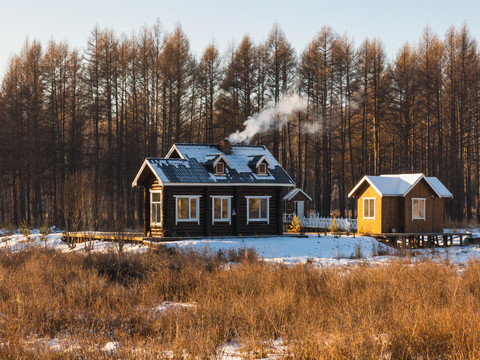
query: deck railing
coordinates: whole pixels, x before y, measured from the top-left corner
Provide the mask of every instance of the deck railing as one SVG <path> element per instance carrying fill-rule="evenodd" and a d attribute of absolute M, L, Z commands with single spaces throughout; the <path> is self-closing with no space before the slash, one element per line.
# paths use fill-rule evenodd
<path fill-rule="evenodd" d="M 330 228 L 334 220 L 334 218 L 326 217 L 320 217 L 319 214 L 311 214 L 306 217 L 298 218 L 302 226 L 308 228 L 326 229 Z M 357 219 L 341 218 L 335 218 L 337 226 L 338 224 L 338 229 L 350 231 L 357 230 Z M 285 213 L 283 215 L 283 223 L 291 223 L 294 215 L 295 214 Z"/>

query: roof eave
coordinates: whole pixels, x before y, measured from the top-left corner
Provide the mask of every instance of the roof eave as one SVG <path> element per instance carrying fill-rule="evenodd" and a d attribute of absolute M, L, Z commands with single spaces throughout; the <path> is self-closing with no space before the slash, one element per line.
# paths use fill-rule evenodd
<path fill-rule="evenodd" d="M 378 193 L 380 197 L 383 197 L 384 195 L 374 184 L 368 177 L 366 174 L 357 184 L 348 195 L 348 198 L 353 197 L 354 197 L 356 192 L 360 186 L 365 182 L 363 181 L 367 181 L 372 188 Z"/>
<path fill-rule="evenodd" d="M 160 186 L 163 186 L 164 184 L 150 163 L 148 159 L 146 159 L 142 165 L 135 178 L 133 182 L 132 183 L 132 188 L 133 188 L 140 185 L 138 185 L 138 180 L 139 178 L 142 174 L 146 166 L 148 166 L 149 167 L 151 171 L 158 180 Z"/>
<path fill-rule="evenodd" d="M 268 159 L 266 155 L 267 154 L 263 154 L 262 156 L 256 164 L 256 168 L 257 167 L 264 161 L 266 161 L 268 165 L 268 166 L 272 167 L 273 166 L 271 162 Z"/>
<path fill-rule="evenodd" d="M 221 154 L 217 156 L 215 161 L 213 163 L 214 168 L 222 158 L 223 160 L 230 168 L 230 164 L 226 158 L 223 154 Z"/>
<path fill-rule="evenodd" d="M 183 155 L 180 151 L 176 145 L 177 144 L 173 144 L 172 146 L 165 157 L 165 159 L 169 159 L 173 151 L 177 151 L 181 159 L 185 160 L 184 156 Z"/>
<path fill-rule="evenodd" d="M 299 188 L 295 189 L 293 189 L 287 194 L 283 197 L 284 202 L 285 201 L 289 201 L 294 197 L 300 192 L 303 193 L 306 198 L 310 201 L 312 201 L 312 198 L 301 189 Z M 295 191 L 295 190 L 297 191 L 293 194 L 290 194 Z"/>
<path fill-rule="evenodd" d="M 230 183 L 226 182 L 214 183 L 197 183 L 177 182 L 169 182 L 167 183 L 163 183 L 162 186 L 272 186 L 279 187 L 277 186 L 284 187 L 295 187 L 295 183 Z"/>
<path fill-rule="evenodd" d="M 417 185 L 419 181 L 423 178 L 434 192 L 439 198 L 453 198 L 453 195 L 449 192 L 451 194 L 447 195 L 441 195 L 430 182 L 426 176 L 423 173 L 412 186 L 404 193 L 403 197 L 407 197 L 405 196 Z"/>

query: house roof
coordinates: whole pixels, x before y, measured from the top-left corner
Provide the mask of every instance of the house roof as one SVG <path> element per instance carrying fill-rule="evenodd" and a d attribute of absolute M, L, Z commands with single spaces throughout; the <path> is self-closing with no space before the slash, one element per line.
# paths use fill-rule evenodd
<path fill-rule="evenodd" d="M 311 201 L 312 201 L 312 198 L 301 189 L 299 188 L 295 188 L 293 189 L 283 197 L 283 200 L 288 201 L 289 201 L 293 198 L 299 193 L 301 193 Z"/>
<path fill-rule="evenodd" d="M 223 153 L 220 146 L 207 144 L 174 144 L 168 153 L 166 158 L 147 158 L 144 162 L 131 186 L 136 186 L 142 183 L 150 170 L 162 185 L 196 184 L 207 185 L 261 185 L 294 186 L 294 181 L 282 167 L 265 146 L 243 145 L 233 145 L 229 154 Z M 268 175 L 259 176 L 254 173 L 249 164 L 255 159 L 265 159 L 268 165 Z M 227 165 L 225 175 L 217 176 L 210 171 L 209 167 L 221 158 L 224 159 Z M 169 158 L 173 153 L 174 158 Z"/>
<path fill-rule="evenodd" d="M 398 174 L 374 176 L 367 175 L 363 177 L 349 194 L 348 197 L 357 196 L 357 190 L 366 182 L 368 182 L 380 196 L 406 196 L 415 185 L 424 178 L 427 183 L 438 196 L 443 198 L 448 197 L 454 197 L 443 184 L 435 177 L 427 177 L 422 173 L 417 173 L 415 174 Z"/>

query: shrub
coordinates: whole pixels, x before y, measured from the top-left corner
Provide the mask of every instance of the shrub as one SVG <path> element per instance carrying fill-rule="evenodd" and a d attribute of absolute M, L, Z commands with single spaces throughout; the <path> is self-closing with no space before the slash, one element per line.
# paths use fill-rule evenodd
<path fill-rule="evenodd" d="M 30 242 L 34 241 L 34 237 L 32 236 L 31 229 L 30 225 L 25 221 L 27 220 L 23 220 L 20 225 L 20 231 L 23 236 L 24 237 L 26 242 Z"/>
<path fill-rule="evenodd" d="M 291 222 L 288 227 L 288 232 L 293 233 L 302 233 L 302 225 L 296 214 L 295 213 Z"/>

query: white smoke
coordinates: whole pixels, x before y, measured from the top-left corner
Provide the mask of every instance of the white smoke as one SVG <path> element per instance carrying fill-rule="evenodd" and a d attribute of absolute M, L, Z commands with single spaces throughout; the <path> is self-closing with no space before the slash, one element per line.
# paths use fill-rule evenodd
<path fill-rule="evenodd" d="M 324 131 L 327 131 L 339 125 L 339 118 L 327 118 L 326 124 L 322 123 L 323 116 L 315 120 L 302 123 L 301 127 L 304 132 L 310 135 L 313 135 L 317 134 L 322 135 Z M 354 112 L 358 110 L 363 104 L 363 98 L 360 96 L 356 96 L 351 99 L 349 103 L 345 103 L 342 105 L 344 113 L 344 115 L 347 110 L 347 106 L 350 112 Z M 326 129 L 323 129 L 325 125 Z"/>
<path fill-rule="evenodd" d="M 292 95 L 284 96 L 276 105 L 272 102 L 260 112 L 248 118 L 243 124 L 245 127 L 243 131 L 238 130 L 227 138 L 232 143 L 244 143 L 248 144 L 255 135 L 266 132 L 273 127 L 276 127 L 280 129 L 288 123 L 290 114 L 305 109 L 306 105 L 305 101 L 299 96 L 295 94 Z"/>
<path fill-rule="evenodd" d="M 281 129 L 287 124 L 290 119 L 289 117 L 292 113 L 305 110 L 307 105 L 306 100 L 296 94 L 284 96 L 276 105 L 271 101 L 263 110 L 247 119 L 243 124 L 245 127 L 243 131 L 237 131 L 229 135 L 228 140 L 232 143 L 249 143 L 255 135 L 264 133 L 275 127 Z M 325 129 L 321 118 L 317 118 L 313 120 L 306 122 L 301 125 L 301 129 L 309 135 L 321 134 L 326 131 L 337 125 L 334 119 L 328 119 Z M 351 99 L 349 103 L 342 104 L 345 112 L 348 105 L 349 111 L 353 112 L 359 109 L 363 103 L 363 98 L 358 96 Z"/>
<path fill-rule="evenodd" d="M 315 121 L 317 122 L 310 122 L 302 124 L 302 128 L 307 134 L 312 135 L 316 134 L 317 133 L 321 133 L 323 128 L 319 121 Z"/>

